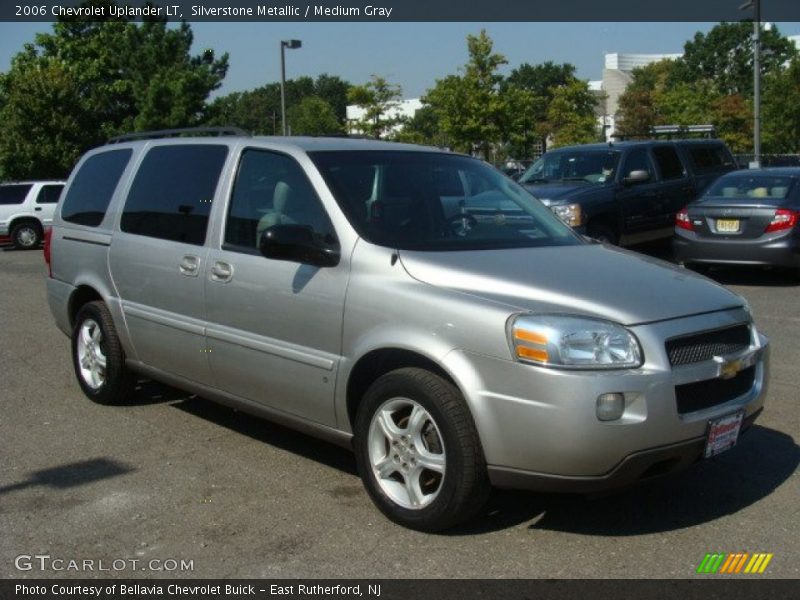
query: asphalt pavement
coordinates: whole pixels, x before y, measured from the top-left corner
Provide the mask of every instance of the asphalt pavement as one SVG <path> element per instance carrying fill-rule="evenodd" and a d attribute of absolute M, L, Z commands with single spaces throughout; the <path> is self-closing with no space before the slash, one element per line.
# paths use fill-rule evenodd
<path fill-rule="evenodd" d="M 796 277 L 782 271 L 724 270 L 711 275 L 749 299 L 759 328 L 772 339 L 772 373 L 766 410 L 736 448 L 684 472 L 618 493 L 592 497 L 495 492 L 485 514 L 457 530 L 437 535 L 412 532 L 389 522 L 373 507 L 357 476 L 353 456 L 345 450 L 158 384 L 144 382 L 131 404 L 113 407 L 94 405 L 81 394 L 72 370 L 68 338 L 55 328 L 45 300 L 45 269 L 41 251 L 0 250 L 0 577 L 168 577 L 435 578 L 691 578 L 707 552 L 763 552 L 775 554 L 764 574 L 749 577 L 800 578 L 800 446 L 800 411 L 797 382 L 800 371 L 800 286 Z M 92 570 L 72 570 L 70 561 L 91 561 Z"/>

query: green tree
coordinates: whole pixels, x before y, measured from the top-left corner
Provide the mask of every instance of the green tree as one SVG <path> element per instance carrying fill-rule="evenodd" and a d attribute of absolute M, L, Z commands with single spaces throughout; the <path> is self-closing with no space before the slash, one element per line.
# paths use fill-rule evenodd
<path fill-rule="evenodd" d="M 291 125 L 291 131 L 293 135 L 307 135 L 311 136 L 330 135 L 342 133 L 342 127 L 330 104 L 318 96 L 307 96 L 287 110 L 288 121 Z"/>
<path fill-rule="evenodd" d="M 227 53 L 218 59 L 210 49 L 195 56 L 190 55 L 193 38 L 190 26 L 184 23 L 177 27 L 167 27 L 166 18 L 147 18 L 140 25 L 106 16 L 106 20 L 65 18 L 55 23 L 51 33 L 38 34 L 14 59 L 10 71 L 0 78 L 0 122 L 4 122 L 4 132 L 0 139 L 0 167 L 9 177 L 41 177 L 40 167 L 50 169 L 53 176 L 68 174 L 76 156 L 111 136 L 134 130 L 195 125 L 203 122 L 208 95 L 220 86 L 228 67 Z M 45 129 L 39 126 L 47 110 L 61 117 Z M 37 88 L 41 99 L 34 100 L 16 91 L 31 86 Z M 62 97 L 65 93 L 71 101 L 43 108 L 42 101 Z M 52 139 L 59 139 L 64 145 L 57 158 L 48 147 Z M 110 0 L 89 0 L 81 4 L 108 7 L 114 3 Z M 27 110 L 30 103 L 39 105 L 38 111 Z M 75 139 L 74 124 L 80 126 L 80 135 Z"/>
<path fill-rule="evenodd" d="M 83 148 L 86 128 L 92 126 L 89 117 L 82 108 L 81 92 L 63 64 L 55 59 L 45 59 L 38 62 L 37 68 L 24 68 L 12 76 L 0 75 L 0 120 L 3 124 L 4 133 L 0 138 L 0 169 L 4 178 L 14 179 L 43 178 L 59 178 L 64 176 L 79 157 Z"/>
<path fill-rule="evenodd" d="M 620 97 L 615 129 L 618 134 L 632 136 L 646 135 L 653 125 L 665 124 L 662 108 L 661 96 L 670 85 L 672 74 L 675 68 L 675 60 L 663 60 L 633 70 L 631 82 Z"/>
<path fill-rule="evenodd" d="M 599 139 L 598 123 L 594 115 L 595 98 L 584 81 L 574 80 L 566 85 L 556 88 L 547 111 L 546 129 L 551 139 L 551 146 L 556 147 L 565 145 L 595 142 Z"/>
<path fill-rule="evenodd" d="M 248 91 L 230 93 L 216 98 L 211 104 L 207 112 L 206 124 L 214 126 L 238 126 L 255 134 L 268 135 L 279 135 L 281 121 L 280 82 L 273 82 Z M 291 117 L 292 108 L 308 97 L 314 96 L 323 100 L 331 106 L 342 130 L 346 121 L 347 91 L 351 85 L 337 76 L 322 74 L 315 80 L 307 76 L 285 81 L 285 89 L 287 109 L 287 121 L 292 131 L 297 131 L 296 127 L 292 126 Z"/>
<path fill-rule="evenodd" d="M 424 105 L 404 124 L 402 129 L 395 136 L 395 141 L 410 143 L 430 145 L 441 147 L 451 147 L 451 142 L 448 136 L 442 132 L 441 126 L 437 114 L 432 107 L 428 105 Z"/>
<path fill-rule="evenodd" d="M 477 151 L 484 159 L 490 159 L 492 150 L 504 141 L 504 126 L 511 120 L 509 116 L 511 93 L 501 93 L 502 76 L 498 69 L 508 62 L 503 55 L 493 52 L 493 42 L 483 29 L 478 36 L 468 35 L 467 42 L 469 59 L 460 75 L 452 75 L 437 81 L 434 87 L 428 91 L 423 101 L 432 107 L 445 134 L 450 138 L 455 149 L 467 152 Z M 532 103 L 533 94 L 515 87 L 514 99 L 518 101 L 522 98 Z"/>
<path fill-rule="evenodd" d="M 787 68 L 770 74 L 765 78 L 762 111 L 763 134 L 764 148 L 767 152 L 778 153 L 795 153 L 800 152 L 800 90 L 800 57 L 795 57 Z"/>
<path fill-rule="evenodd" d="M 739 94 L 749 98 L 753 93 L 753 24 L 749 22 L 724 22 L 717 25 L 706 34 L 700 32 L 696 33 L 693 39 L 685 44 L 683 57 L 676 61 L 676 68 L 672 77 L 672 83 L 697 81 L 702 80 L 713 82 L 716 89 L 721 95 Z M 791 41 L 781 35 L 777 27 L 762 30 L 761 39 L 761 74 L 765 75 L 780 70 L 785 63 L 797 55 L 797 51 Z"/>
<path fill-rule="evenodd" d="M 391 133 L 394 128 L 402 122 L 402 118 L 391 114 L 399 106 L 402 90 L 399 85 L 391 84 L 384 78 L 374 74 L 370 81 L 363 85 L 351 87 L 348 93 L 349 102 L 363 109 L 364 113 L 363 117 L 355 123 L 355 128 L 370 137 L 379 138 L 386 136 Z"/>

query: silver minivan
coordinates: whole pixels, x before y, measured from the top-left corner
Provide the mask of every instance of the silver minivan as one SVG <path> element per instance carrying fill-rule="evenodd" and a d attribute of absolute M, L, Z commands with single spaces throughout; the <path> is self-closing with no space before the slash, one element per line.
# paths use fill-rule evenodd
<path fill-rule="evenodd" d="M 79 386 L 91 400 L 109 405 L 122 400 L 133 390 L 134 374 L 158 380 L 352 448 L 367 492 L 388 518 L 416 530 L 442 530 L 477 514 L 493 487 L 588 492 L 621 486 L 680 469 L 730 448 L 761 411 L 767 386 L 768 340 L 757 331 L 745 300 L 711 281 L 658 260 L 583 239 L 513 181 L 478 159 L 424 147 L 355 139 L 250 137 L 217 130 L 169 138 L 163 131 L 119 138 L 84 155 L 69 179 L 46 244 L 48 299 L 58 327 L 72 339 L 72 356 Z"/>

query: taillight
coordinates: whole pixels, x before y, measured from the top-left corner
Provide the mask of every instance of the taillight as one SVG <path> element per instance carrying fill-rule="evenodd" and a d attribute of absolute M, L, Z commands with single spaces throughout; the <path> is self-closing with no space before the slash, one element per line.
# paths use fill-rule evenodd
<path fill-rule="evenodd" d="M 800 213 L 793 210 L 778 208 L 772 220 L 765 229 L 765 233 L 787 230 L 792 228 L 797 224 Z"/>
<path fill-rule="evenodd" d="M 675 220 L 675 227 L 683 229 L 693 231 L 694 228 L 689 218 L 687 209 L 685 208 L 679 211 L 676 215 Z"/>
<path fill-rule="evenodd" d="M 45 262 L 48 268 L 48 276 L 52 278 L 51 253 L 51 246 L 52 228 L 46 228 L 44 235 L 44 244 L 43 253 Z"/>

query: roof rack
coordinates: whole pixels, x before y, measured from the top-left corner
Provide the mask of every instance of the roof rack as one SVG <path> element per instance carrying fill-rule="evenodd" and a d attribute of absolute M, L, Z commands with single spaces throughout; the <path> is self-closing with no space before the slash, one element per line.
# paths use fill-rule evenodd
<path fill-rule="evenodd" d="M 649 139 L 663 137 L 670 139 L 674 137 L 687 136 L 694 136 L 704 138 L 717 138 L 715 126 L 710 124 L 703 124 L 701 125 L 690 125 L 686 126 L 678 125 L 664 125 L 652 126 L 647 133 L 621 134 L 614 134 L 612 137 L 618 141 L 622 141 L 634 139 Z"/>
<path fill-rule="evenodd" d="M 191 128 L 183 128 L 136 132 L 110 138 L 106 144 L 113 144 L 146 139 L 154 139 L 172 137 L 178 137 L 186 135 L 194 135 L 239 136 L 250 137 L 250 133 L 238 127 L 195 127 Z"/>

